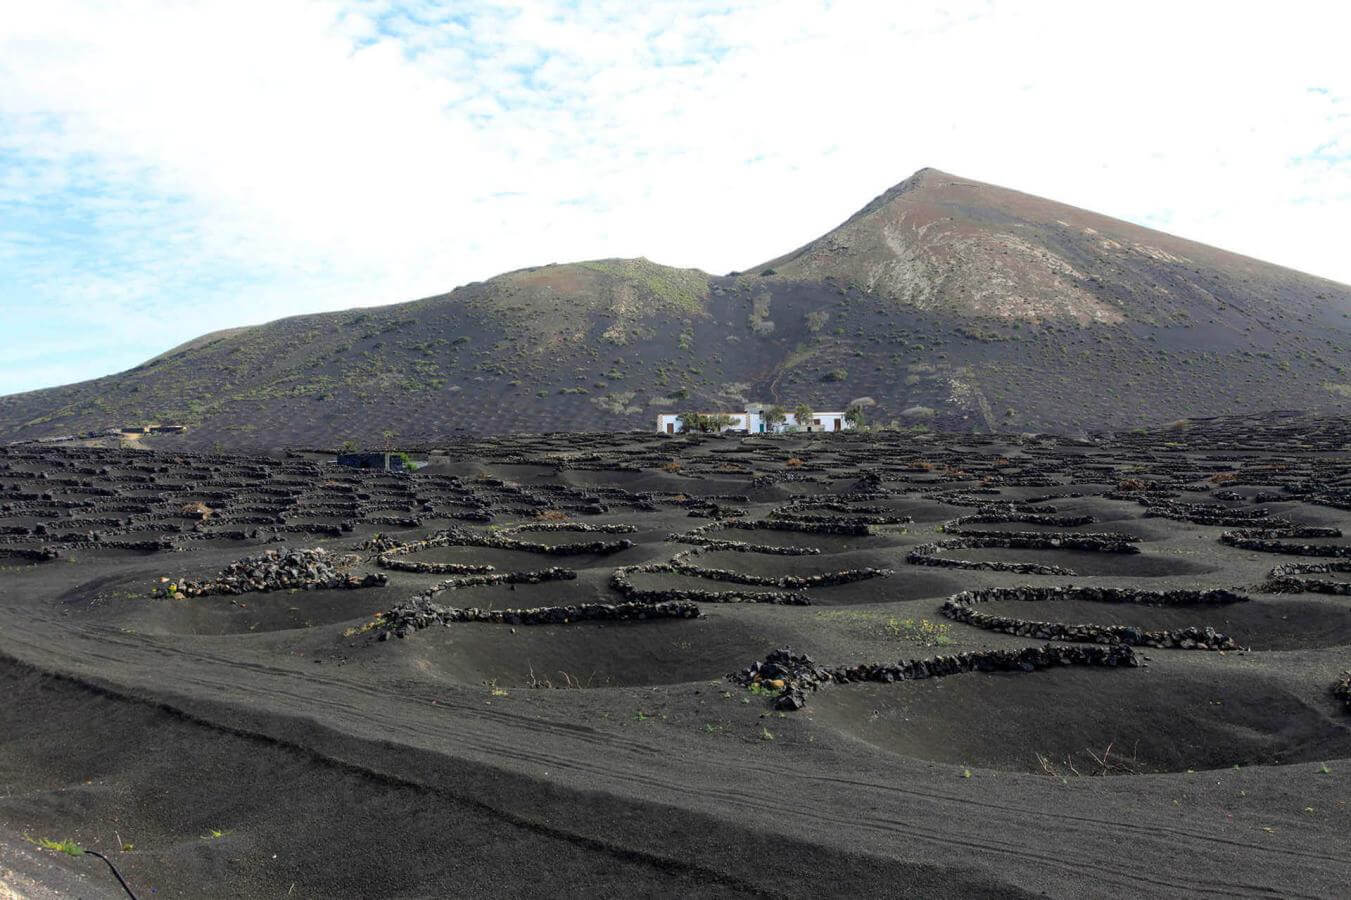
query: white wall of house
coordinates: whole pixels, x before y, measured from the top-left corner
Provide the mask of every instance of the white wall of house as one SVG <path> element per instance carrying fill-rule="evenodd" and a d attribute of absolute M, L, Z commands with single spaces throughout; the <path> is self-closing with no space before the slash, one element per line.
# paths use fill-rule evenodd
<path fill-rule="evenodd" d="M 753 433 L 796 431 L 799 424 L 795 413 L 786 413 L 785 421 L 771 425 L 766 421 L 762 412 L 756 411 L 727 413 L 733 422 L 722 430 L 743 430 Z M 814 412 L 811 421 L 802 423 L 802 430 L 810 432 L 827 432 L 851 430 L 852 426 L 844 420 L 844 412 Z M 683 424 L 679 414 L 659 414 L 657 418 L 657 431 L 663 433 L 679 433 L 683 431 Z"/>
<path fill-rule="evenodd" d="M 844 419 L 844 412 L 814 412 L 810 421 L 799 423 L 796 413 L 786 413 L 785 421 L 776 427 L 776 431 L 791 431 L 801 426 L 801 430 L 812 432 L 826 432 L 848 430 L 852 427 Z"/>

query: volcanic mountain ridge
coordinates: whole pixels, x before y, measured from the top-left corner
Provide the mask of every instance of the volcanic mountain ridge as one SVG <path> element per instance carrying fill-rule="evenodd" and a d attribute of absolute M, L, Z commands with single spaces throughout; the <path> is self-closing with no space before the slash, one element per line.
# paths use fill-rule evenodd
<path fill-rule="evenodd" d="M 837 409 L 860 402 L 871 425 L 987 431 L 1080 431 L 1281 408 L 1351 412 L 1351 288 L 1027 194 L 924 169 L 877 197 L 839 227 L 787 255 L 725 277 L 662 266 L 643 259 L 594 261 L 520 269 L 434 297 L 387 306 L 301 316 L 205 335 L 121 373 L 77 384 L 0 398 L 0 441 L 45 438 L 157 421 L 187 424 L 188 433 L 150 439 L 178 446 L 266 447 L 428 441 L 462 432 L 645 429 L 659 412 L 739 407 L 749 400 Z"/>

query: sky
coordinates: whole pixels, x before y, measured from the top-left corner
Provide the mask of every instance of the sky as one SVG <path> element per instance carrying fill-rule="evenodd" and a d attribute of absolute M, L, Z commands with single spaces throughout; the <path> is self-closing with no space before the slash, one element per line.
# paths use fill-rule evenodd
<path fill-rule="evenodd" d="M 720 274 L 777 256 L 831 229 L 877 194 L 925 166 L 1037 194 L 1351 284 L 1351 66 L 1346 59 L 1351 3 L 1333 2 L 956 0 L 935 4 L 865 0 L 546 0 L 524 3 L 364 0 L 47 0 L 9 4 L 0 20 L 0 396 L 121 371 L 205 332 L 302 313 L 408 301 L 528 265 L 636 255 Z"/>

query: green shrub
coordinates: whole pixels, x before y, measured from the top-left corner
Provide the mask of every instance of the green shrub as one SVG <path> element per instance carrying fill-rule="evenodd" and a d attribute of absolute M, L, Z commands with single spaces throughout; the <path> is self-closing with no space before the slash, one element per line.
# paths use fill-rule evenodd
<path fill-rule="evenodd" d="M 886 633 L 892 638 L 902 638 L 916 642 L 926 647 L 948 646 L 952 643 L 951 626 L 946 623 L 939 623 L 924 619 L 917 620 L 889 618 L 884 626 Z"/>

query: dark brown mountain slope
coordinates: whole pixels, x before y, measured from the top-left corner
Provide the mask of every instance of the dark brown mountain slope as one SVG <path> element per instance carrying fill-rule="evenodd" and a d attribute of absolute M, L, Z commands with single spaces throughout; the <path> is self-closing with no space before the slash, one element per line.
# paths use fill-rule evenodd
<path fill-rule="evenodd" d="M 875 199 L 844 224 L 800 249 L 741 274 L 719 277 L 638 260 L 611 260 L 525 269 L 409 304 L 297 317 L 205 336 L 119 375 L 0 399 L 0 437 L 11 441 L 149 421 L 185 421 L 194 427 L 179 443 L 260 446 L 377 441 L 387 431 L 406 443 L 462 431 L 649 428 L 658 412 L 736 406 L 748 400 L 807 402 L 822 410 L 869 397 L 871 422 L 975 429 L 1075 431 L 1275 408 L 1351 411 L 1351 288 L 1050 201 L 925 169 Z"/>
<path fill-rule="evenodd" d="M 1232 326 L 1279 327 L 1279 318 L 1317 316 L 1320 311 L 1344 313 L 1351 288 L 1070 206 L 926 168 L 876 198 L 842 225 L 807 245 L 753 270 L 796 280 L 833 278 L 914 306 L 1007 321 L 1072 321 L 1079 324 L 1195 324 L 1215 317 Z"/>

